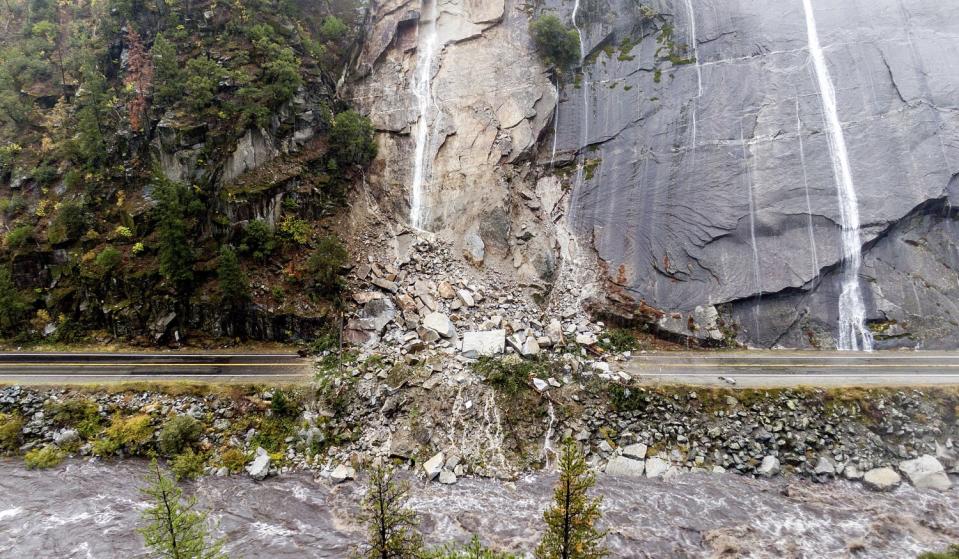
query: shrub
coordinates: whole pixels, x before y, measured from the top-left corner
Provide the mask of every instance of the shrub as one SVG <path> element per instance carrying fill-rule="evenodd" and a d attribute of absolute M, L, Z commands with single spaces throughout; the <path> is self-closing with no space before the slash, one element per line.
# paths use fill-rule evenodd
<path fill-rule="evenodd" d="M 203 426 L 199 421 L 188 415 L 177 415 L 165 423 L 158 436 L 158 448 L 163 455 L 170 456 L 179 454 L 196 442 L 200 437 L 203 431 Z"/>
<path fill-rule="evenodd" d="M 309 243 L 313 232 L 309 223 L 294 216 L 288 216 L 280 223 L 280 231 L 288 238 L 300 245 L 304 245 Z"/>
<path fill-rule="evenodd" d="M 330 139 L 331 153 L 339 166 L 355 165 L 360 166 L 366 166 L 374 159 L 377 153 L 377 145 L 374 139 L 374 133 L 372 124 L 368 118 L 363 116 L 355 111 L 351 110 L 338 114 L 334 117 L 330 133 Z"/>
<path fill-rule="evenodd" d="M 141 242 L 136 242 L 131 248 L 131 253 L 136 256 L 137 256 L 145 252 L 145 245 Z"/>
<path fill-rule="evenodd" d="M 201 453 L 195 453 L 192 448 L 187 448 L 185 451 L 177 455 L 172 461 L 170 465 L 171 470 L 177 480 L 190 479 L 196 479 L 202 475 L 206 460 L 206 455 Z"/>
<path fill-rule="evenodd" d="M 118 267 L 122 260 L 122 253 L 114 247 L 107 245 L 95 258 L 95 266 L 98 277 L 105 277 Z"/>
<path fill-rule="evenodd" d="M 328 236 L 321 239 L 307 263 L 307 267 L 312 285 L 316 293 L 320 295 L 328 296 L 337 294 L 342 287 L 343 283 L 340 269 L 348 263 L 348 254 L 346 249 L 336 237 Z"/>
<path fill-rule="evenodd" d="M 223 302 L 235 307 L 246 301 L 249 297 L 249 280 L 241 268 L 235 252 L 232 247 L 226 245 L 221 248 L 218 263 L 217 271 L 220 295 Z"/>
<path fill-rule="evenodd" d="M 599 342 L 599 346 L 607 351 L 622 352 L 635 350 L 638 346 L 636 338 L 630 330 L 618 328 L 615 328 L 608 331 Z"/>
<path fill-rule="evenodd" d="M 465 546 L 460 547 L 452 546 L 446 546 L 439 550 L 429 554 L 429 559 L 519 559 L 519 555 L 495 551 L 484 547 L 476 536 L 473 536 L 471 542 Z"/>
<path fill-rule="evenodd" d="M 580 53 L 580 38 L 575 29 L 567 28 L 554 14 L 544 14 L 530 24 L 530 30 L 537 49 L 546 64 L 555 66 L 561 69 L 567 69 L 579 61 Z"/>
<path fill-rule="evenodd" d="M 509 397 L 515 397 L 524 393 L 530 388 L 530 377 L 535 374 L 548 375 L 546 363 L 538 361 L 525 361 L 514 355 L 500 358 L 482 357 L 474 366 L 474 370 L 482 375 L 488 384 L 498 391 Z"/>
<path fill-rule="evenodd" d="M 45 405 L 45 413 L 51 418 L 55 425 L 61 428 L 66 427 L 73 427 L 83 438 L 88 439 L 94 436 L 99 432 L 102 422 L 98 405 L 92 401 L 80 399 L 75 399 L 58 402 L 51 402 Z"/>
<path fill-rule="evenodd" d="M 22 431 L 24 423 L 23 418 L 17 414 L 0 414 L 0 451 L 7 452 L 16 452 L 19 448 L 22 438 Z"/>
<path fill-rule="evenodd" d="M 111 455 L 123 449 L 130 454 L 137 454 L 151 441 L 153 434 L 150 416 L 143 414 L 125 418 L 118 414 L 112 418 L 110 426 L 105 430 L 101 438 L 94 442 L 93 450 L 96 455 L 103 456 Z"/>
<path fill-rule="evenodd" d="M 28 303 L 20 293 L 15 284 L 13 283 L 10 271 L 5 268 L 0 268 L 0 335 L 6 335 L 15 332 L 17 327 L 24 317 L 29 307 Z"/>
<path fill-rule="evenodd" d="M 54 467 L 62 463 L 66 456 L 66 454 L 54 445 L 47 445 L 42 448 L 30 450 L 24 457 L 25 466 L 29 469 L 46 469 Z"/>
<path fill-rule="evenodd" d="M 10 216 L 15 215 L 26 208 L 26 201 L 20 194 L 14 194 L 7 198 L 0 198 L 0 213 Z"/>
<path fill-rule="evenodd" d="M 89 217 L 85 209 L 80 203 L 72 202 L 61 205 L 56 216 L 50 226 L 48 233 L 48 240 L 53 244 L 58 244 L 77 239 L 87 230 Z"/>
<path fill-rule="evenodd" d="M 51 183 L 56 179 L 57 175 L 56 169 L 52 165 L 44 163 L 36 167 L 31 174 L 32 178 L 40 185 L 46 185 Z"/>
<path fill-rule="evenodd" d="M 14 228 L 7 233 L 4 238 L 4 245 L 10 249 L 16 249 L 24 246 L 33 239 L 33 226 L 23 224 Z"/>
<path fill-rule="evenodd" d="M 921 554 L 917 559 L 959 559 L 959 545 L 952 545 L 950 548 L 942 552 L 930 552 Z"/>
<path fill-rule="evenodd" d="M 287 394 L 287 392 L 281 389 L 276 389 L 271 397 L 270 407 L 272 414 L 277 417 L 294 417 L 298 416 L 300 410 L 294 395 Z"/>
<path fill-rule="evenodd" d="M 335 16 L 329 15 L 324 19 L 319 31 L 319 33 L 323 41 L 332 42 L 338 41 L 340 39 L 347 33 L 348 28 L 344 22 Z"/>
<path fill-rule="evenodd" d="M 239 473 L 244 469 L 249 459 L 246 453 L 235 447 L 231 447 L 224 451 L 220 455 L 220 464 L 228 469 L 232 473 Z"/>
<path fill-rule="evenodd" d="M 118 225 L 114 230 L 114 234 L 117 238 L 122 239 L 128 239 L 132 238 L 133 234 L 132 230 L 128 227 L 122 225 Z"/>
<path fill-rule="evenodd" d="M 255 259 L 261 261 L 270 256 L 276 248 L 276 241 L 273 232 L 265 220 L 253 220 L 245 227 L 243 241 L 240 246 L 240 252 L 249 254 Z"/>

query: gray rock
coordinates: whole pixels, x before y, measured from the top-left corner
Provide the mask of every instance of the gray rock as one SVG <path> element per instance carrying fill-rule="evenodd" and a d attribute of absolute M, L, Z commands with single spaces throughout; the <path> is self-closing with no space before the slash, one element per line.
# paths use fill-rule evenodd
<path fill-rule="evenodd" d="M 445 484 L 449 485 L 457 483 L 457 477 L 455 473 L 449 470 L 443 469 L 439 475 L 438 480 L 441 484 Z"/>
<path fill-rule="evenodd" d="M 814 469 L 814 473 L 817 475 L 826 476 L 834 476 L 836 473 L 836 466 L 832 459 L 826 456 L 820 456 Z"/>
<path fill-rule="evenodd" d="M 532 336 L 528 336 L 522 346 L 520 353 L 525 357 L 533 357 L 539 355 L 541 349 L 536 339 Z"/>
<path fill-rule="evenodd" d="M 624 456 L 618 456 L 611 459 L 606 466 L 605 472 L 610 475 L 629 477 L 641 477 L 644 473 L 645 469 L 645 465 L 643 461 L 634 459 Z"/>
<path fill-rule="evenodd" d="M 767 454 L 763 459 L 761 464 L 757 470 L 757 474 L 766 477 L 771 477 L 780 473 L 781 469 L 779 458 Z"/>
<path fill-rule="evenodd" d="M 593 345 L 597 343 L 597 339 L 595 335 L 589 332 L 585 333 L 578 333 L 575 338 L 576 343 L 582 345 Z"/>
<path fill-rule="evenodd" d="M 930 455 L 923 455 L 916 459 L 902 462 L 899 465 L 899 469 L 912 485 L 921 489 L 935 489 L 941 491 L 948 490 L 952 485 L 948 477 L 942 464 L 934 457 Z"/>
<path fill-rule="evenodd" d="M 225 477 L 229 476 L 230 473 L 228 468 L 226 467 L 221 467 L 216 470 L 214 475 L 217 477 Z"/>
<path fill-rule="evenodd" d="M 451 338 L 455 336 L 455 328 L 450 319 L 447 315 L 439 312 L 432 312 L 425 317 L 422 324 L 425 328 L 433 331 L 445 338 Z"/>
<path fill-rule="evenodd" d="M 255 458 L 246 468 L 246 470 L 253 479 L 259 481 L 265 479 L 269 474 L 271 459 L 268 453 L 263 448 L 257 448 Z"/>
<path fill-rule="evenodd" d="M 895 470 L 887 467 L 868 470 L 863 477 L 863 482 L 866 487 L 872 490 L 881 492 L 890 491 L 899 486 L 901 482 L 901 478 Z"/>
<path fill-rule="evenodd" d="M 564 342 L 563 328 L 561 322 L 553 317 L 547 325 L 545 331 L 547 337 L 549 337 L 553 344 L 560 345 Z"/>
<path fill-rule="evenodd" d="M 667 461 L 658 457 L 649 457 L 645 463 L 645 473 L 647 478 L 652 478 L 661 477 L 670 469 L 670 463 Z"/>
<path fill-rule="evenodd" d="M 647 448 L 646 444 L 636 443 L 638 444 L 633 444 L 623 447 L 622 452 L 623 456 L 637 460 L 644 460 L 646 456 Z"/>
<path fill-rule="evenodd" d="M 843 475 L 846 479 L 851 480 L 861 480 L 863 477 L 863 473 L 856 465 L 852 464 L 847 464 L 843 471 Z"/>
<path fill-rule="evenodd" d="M 463 289 L 457 290 L 457 295 L 459 299 L 462 303 L 468 307 L 475 307 L 475 302 L 472 294 L 469 290 Z"/>
<path fill-rule="evenodd" d="M 539 392 L 544 392 L 550 388 L 548 381 L 538 378 L 533 377 L 532 381 L 535 389 Z"/>
<path fill-rule="evenodd" d="M 387 291 L 391 293 L 395 293 L 398 291 L 398 287 L 396 283 L 383 278 L 378 277 L 373 279 L 372 283 L 378 287 Z"/>
<path fill-rule="evenodd" d="M 467 234 L 464 238 L 464 256 L 469 262 L 478 267 L 483 264 L 485 257 L 485 244 L 482 238 L 475 231 Z"/>
<path fill-rule="evenodd" d="M 354 468 L 345 464 L 340 464 L 330 473 L 330 479 L 334 484 L 338 484 L 348 480 L 356 479 L 355 478 L 356 473 Z"/>
<path fill-rule="evenodd" d="M 58 446 L 62 446 L 79 440 L 79 435 L 77 431 L 73 429 L 64 429 L 57 432 L 54 436 L 54 443 Z"/>
<path fill-rule="evenodd" d="M 480 356 L 490 356 L 503 353 L 505 349 L 506 330 L 499 329 L 499 330 L 464 332 L 462 338 L 462 352 L 465 357 L 472 358 L 476 358 Z"/>
<path fill-rule="evenodd" d="M 432 480 L 438 476 L 442 470 L 445 459 L 445 456 L 443 452 L 439 452 L 423 464 L 423 469 L 427 477 L 427 480 Z"/>

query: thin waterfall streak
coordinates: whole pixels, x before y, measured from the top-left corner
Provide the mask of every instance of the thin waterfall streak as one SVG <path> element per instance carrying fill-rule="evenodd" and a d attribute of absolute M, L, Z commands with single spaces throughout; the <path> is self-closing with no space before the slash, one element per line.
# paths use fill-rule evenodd
<path fill-rule="evenodd" d="M 799 97 L 796 97 L 796 111 L 797 137 L 799 141 L 799 147 L 803 177 L 804 190 L 807 209 L 809 240 L 811 250 L 812 266 L 812 272 L 816 278 L 819 274 L 819 267 L 817 249 L 815 239 L 812 215 L 811 200 L 809 192 L 808 180 L 804 152 L 804 147 L 802 135 L 802 123 L 800 113 Z"/>
<path fill-rule="evenodd" d="M 554 87 L 556 95 L 556 106 L 554 115 L 553 130 L 553 137 L 550 164 L 551 169 L 554 165 L 554 164 L 557 147 L 557 143 L 559 127 L 560 105 L 560 91 L 558 85 L 558 73 L 554 78 L 555 80 Z"/>
<path fill-rule="evenodd" d="M 689 41 L 692 49 L 695 67 L 697 75 L 698 93 L 697 97 L 703 96 L 702 71 L 698 54 L 698 41 L 696 33 L 696 26 L 695 15 L 692 4 L 692 0 L 685 0 L 687 15 L 689 22 Z"/>
<path fill-rule="evenodd" d="M 418 118 L 415 135 L 414 172 L 411 186 L 410 225 L 417 229 L 423 229 L 425 220 L 423 205 L 424 193 L 429 177 L 428 146 L 430 142 L 429 133 L 430 108 L 433 103 L 431 83 L 433 66 L 437 44 L 437 31 L 436 27 L 437 11 L 436 0 L 424 0 L 424 3 L 429 2 L 429 10 L 425 27 L 425 35 L 418 43 L 417 67 L 412 85 L 412 90 L 416 103 Z M 422 24 L 419 31 L 424 29 Z"/>
<path fill-rule="evenodd" d="M 803 0 L 809 51 L 813 64 L 820 92 L 820 97 L 826 121 L 827 137 L 837 191 L 842 229 L 842 284 L 838 307 L 839 321 L 839 340 L 837 345 L 839 350 L 872 350 L 872 337 L 865 324 L 865 306 L 862 295 L 859 277 L 862 257 L 862 248 L 858 202 L 844 135 L 838 113 L 836 95 L 819 38 L 811 0 Z"/>
<path fill-rule="evenodd" d="M 586 50 L 583 33 L 577 21 L 580 4 L 579 0 L 575 0 L 572 16 L 572 23 L 579 37 L 580 57 L 580 63 L 583 76 L 582 84 L 583 100 L 583 111 L 581 119 L 582 130 L 581 134 L 579 162 L 577 166 L 577 170 L 575 186 L 577 193 L 582 186 L 584 179 L 584 171 L 586 155 L 585 151 L 588 140 L 589 120 L 589 83 L 587 70 L 585 66 L 586 54 Z"/>
<path fill-rule="evenodd" d="M 754 191 L 748 154 L 745 141 L 742 120 L 740 122 L 740 140 L 742 151 L 742 155 L 746 171 L 748 191 L 750 234 L 751 244 L 753 255 L 753 264 L 754 278 L 756 293 L 756 303 L 753 308 L 756 338 L 758 339 L 760 334 L 760 325 L 759 308 L 762 298 L 762 289 L 759 254 L 755 231 L 755 216 L 756 210 L 754 196 Z"/>

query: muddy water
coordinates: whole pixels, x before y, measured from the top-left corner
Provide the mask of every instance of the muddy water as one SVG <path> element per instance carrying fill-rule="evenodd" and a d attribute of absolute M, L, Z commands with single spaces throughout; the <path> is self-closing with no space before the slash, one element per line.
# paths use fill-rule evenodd
<path fill-rule="evenodd" d="M 690 474 L 668 481 L 601 478 L 597 489 L 604 497 L 605 526 L 611 531 L 607 541 L 615 557 L 683 558 L 714 557 L 827 558 L 831 557 L 910 558 L 924 550 L 940 548 L 959 539 L 959 490 L 943 494 L 904 487 L 891 494 L 878 495 L 842 481 L 827 485 L 760 481 L 729 475 Z M 52 471 L 33 472 L 23 469 L 19 462 L 0 461 L 0 558 L 133 558 L 145 556 L 135 528 L 144 503 L 138 491 L 147 464 L 134 462 L 107 465 L 72 462 Z M 212 512 L 234 558 L 345 558 L 364 533 L 353 520 L 364 486 L 351 482 L 333 488 L 307 475 L 290 475 L 256 484 L 244 477 L 206 479 L 189 487 Z M 411 505 L 422 513 L 422 527 L 428 543 L 467 539 L 469 533 L 478 533 L 486 542 L 516 550 L 530 550 L 540 531 L 540 513 L 549 500 L 551 478 L 537 475 L 512 483 L 489 480 L 462 480 L 454 486 L 415 483 Z"/>

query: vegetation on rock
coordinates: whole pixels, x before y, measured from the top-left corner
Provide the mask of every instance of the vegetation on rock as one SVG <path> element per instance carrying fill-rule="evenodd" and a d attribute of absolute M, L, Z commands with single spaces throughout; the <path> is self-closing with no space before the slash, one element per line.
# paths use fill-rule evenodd
<path fill-rule="evenodd" d="M 556 67 L 560 70 L 566 70 L 579 62 L 580 54 L 580 39 L 576 30 L 566 27 L 555 15 L 548 13 L 540 16 L 530 24 L 530 31 L 539 53 L 547 65 Z"/>

